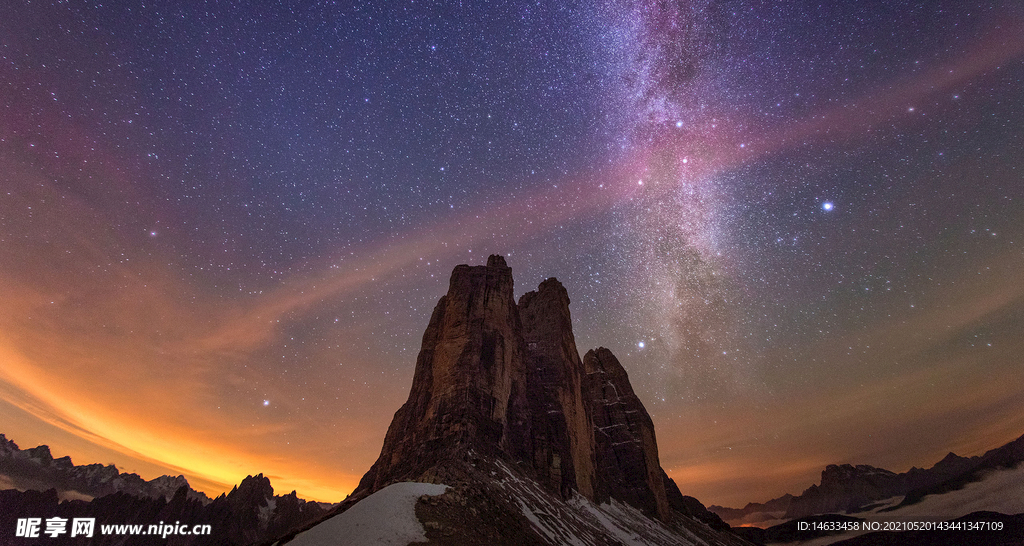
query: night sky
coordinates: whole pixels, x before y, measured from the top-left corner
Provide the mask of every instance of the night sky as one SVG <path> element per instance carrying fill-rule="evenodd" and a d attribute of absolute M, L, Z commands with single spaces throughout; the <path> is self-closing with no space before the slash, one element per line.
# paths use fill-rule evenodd
<path fill-rule="evenodd" d="M 194 486 L 215 496 L 258 471 L 270 476 L 277 490 L 326 501 L 343 499 L 377 456 L 390 418 L 407 397 L 422 332 L 455 264 L 483 264 L 488 254 L 503 254 L 514 271 L 517 297 L 553 275 L 568 288 L 578 347 L 608 347 L 620 358 L 656 425 L 662 464 L 684 492 L 710 504 L 738 505 L 804 490 L 831 463 L 869 464 L 897 471 L 934 464 L 949 451 L 973 456 L 1024 434 L 1024 44 L 1024 4 L 1018 1 L 838 2 L 465 2 L 39 2 L 0 0 L 0 431 L 24 448 L 44 443 L 78 463 L 112 463 L 147 478 L 183 472 Z"/>

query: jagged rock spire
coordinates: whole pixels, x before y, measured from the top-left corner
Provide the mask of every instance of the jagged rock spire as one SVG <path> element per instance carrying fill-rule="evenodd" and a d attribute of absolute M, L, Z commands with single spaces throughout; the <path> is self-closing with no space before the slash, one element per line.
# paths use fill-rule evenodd
<path fill-rule="evenodd" d="M 518 300 L 526 350 L 527 388 L 531 418 L 531 457 L 541 482 L 567 496 L 569 489 L 574 489 L 586 497 L 593 498 L 595 474 L 594 445 L 594 429 L 583 399 L 583 383 L 584 369 L 574 340 L 567 291 L 557 279 L 549 278 L 539 285 L 538 290 L 526 293 Z"/>
<path fill-rule="evenodd" d="M 610 350 L 602 347 L 587 352 L 583 360 L 586 373 L 584 388 L 595 431 L 597 471 L 600 478 L 597 494 L 599 501 L 610 496 L 640 508 L 663 519 L 668 516 L 669 506 L 659 459 L 653 421 L 634 392 L 624 369 Z"/>
<path fill-rule="evenodd" d="M 501 256 L 491 256 L 486 266 L 459 265 L 453 270 L 447 294 L 438 301 L 423 337 L 408 401 L 397 412 L 389 428 L 380 457 L 363 478 L 357 490 L 375 491 L 390 483 L 415 477 L 431 466 L 447 458 L 461 457 L 469 448 L 487 454 L 508 451 L 508 405 L 523 397 L 524 377 L 522 328 L 514 298 L 512 272 Z"/>

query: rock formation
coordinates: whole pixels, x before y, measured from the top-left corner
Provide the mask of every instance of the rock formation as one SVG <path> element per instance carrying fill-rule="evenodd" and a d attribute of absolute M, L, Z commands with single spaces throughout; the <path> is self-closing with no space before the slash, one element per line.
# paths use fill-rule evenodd
<path fill-rule="evenodd" d="M 338 512 L 395 482 L 414 480 L 458 485 L 423 509 L 431 515 L 446 504 L 463 505 L 472 498 L 472 513 L 449 519 L 472 522 L 476 531 L 498 537 L 510 531 L 506 510 L 534 514 L 528 506 L 537 506 L 548 519 L 561 512 L 577 537 L 597 533 L 573 507 L 583 503 L 623 503 L 660 522 L 693 521 L 711 543 L 722 542 L 716 533 L 729 527 L 692 497 L 684 497 L 660 466 L 653 422 L 631 387 L 625 370 L 608 348 L 592 350 L 581 360 L 573 335 L 568 291 L 552 277 L 514 302 L 512 272 L 501 256 L 491 256 L 486 266 L 457 265 L 452 274 L 447 294 L 438 301 L 422 340 L 408 401 L 395 413 L 379 457 Z M 519 541 L 539 529 L 559 535 L 538 518 L 533 531 L 515 530 Z M 518 490 L 518 505 L 494 499 Z M 542 502 L 538 487 L 555 500 Z M 504 521 L 502 529 L 490 529 L 496 521 Z"/>
<path fill-rule="evenodd" d="M 567 290 L 555 279 L 551 278 L 541 283 L 537 291 L 528 292 L 520 298 L 518 307 L 523 326 L 528 400 L 527 406 L 531 419 L 526 441 L 531 447 L 533 466 L 541 481 L 565 497 L 574 489 L 585 497 L 593 498 L 595 482 L 594 424 L 584 400 L 584 380 L 586 373 L 578 352 L 572 330 Z"/>
<path fill-rule="evenodd" d="M 469 449 L 485 454 L 521 452 L 528 428 L 524 406 L 525 373 L 522 327 L 514 298 L 511 270 L 501 256 L 491 256 L 486 266 L 459 265 L 452 273 L 449 291 L 437 303 L 423 337 L 408 401 L 397 412 L 388 430 L 380 457 L 361 480 L 357 491 L 375 491 L 391 483 L 413 478 L 440 461 L 459 457 Z"/>
<path fill-rule="evenodd" d="M 601 477 L 597 498 L 614 497 L 664 519 L 668 515 L 669 507 L 657 449 L 653 422 L 631 387 L 626 372 L 611 351 L 603 347 L 595 350 L 588 351 L 583 360 L 587 375 L 585 385 L 595 432 L 598 472 Z"/>

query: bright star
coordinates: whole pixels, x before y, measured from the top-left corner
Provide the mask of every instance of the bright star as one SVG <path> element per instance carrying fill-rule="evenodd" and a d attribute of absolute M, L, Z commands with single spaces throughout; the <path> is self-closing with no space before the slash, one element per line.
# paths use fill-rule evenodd
<path fill-rule="evenodd" d="M 264 400 L 263 402 L 263 406 L 269 406 L 270 403 L 269 400 Z"/>
<path fill-rule="evenodd" d="M 641 341 L 638 344 L 638 348 L 643 349 L 645 346 L 645 342 Z"/>
<path fill-rule="evenodd" d="M 830 211 L 833 210 L 834 206 L 835 205 L 831 202 L 827 201 L 822 204 L 822 209 L 826 211 Z"/>

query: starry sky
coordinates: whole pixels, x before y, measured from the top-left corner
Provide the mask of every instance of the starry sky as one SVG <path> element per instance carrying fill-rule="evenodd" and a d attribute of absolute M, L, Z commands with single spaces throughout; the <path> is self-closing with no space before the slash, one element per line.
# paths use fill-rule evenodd
<path fill-rule="evenodd" d="M 327 502 L 343 499 L 377 456 L 392 415 L 407 397 L 422 332 L 454 266 L 504 254 L 515 275 L 517 297 L 553 275 L 567 287 L 579 349 L 607 346 L 619 357 L 656 424 L 662 464 L 684 492 L 707 503 L 737 506 L 803 490 L 831 463 L 871 464 L 895 471 L 934 464 L 949 451 L 973 456 L 1024 434 L 1024 361 L 1024 5 L 1018 1 L 840 2 L 669 1 L 535 2 L 39 2 L 0 0 L 0 430 L 24 448 L 44 443 L 78 463 L 112 463 L 146 477 L 185 474 L 194 487 L 215 495 L 257 471 L 270 476 L 276 489 Z"/>

